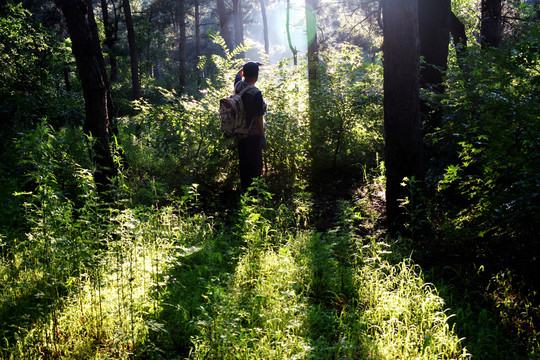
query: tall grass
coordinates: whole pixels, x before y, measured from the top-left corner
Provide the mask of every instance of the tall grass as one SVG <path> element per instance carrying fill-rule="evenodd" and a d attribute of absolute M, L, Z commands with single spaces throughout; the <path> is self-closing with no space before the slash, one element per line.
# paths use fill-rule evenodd
<path fill-rule="evenodd" d="M 28 236 L 28 242 L 17 247 L 12 259 L 4 259 L 0 268 L 3 284 L 2 304 L 3 342 L 0 353 L 3 358 L 115 358 L 270 359 L 314 358 L 407 359 L 466 358 L 467 354 L 448 324 L 449 315 L 434 287 L 424 282 L 420 270 L 408 260 L 399 260 L 377 232 L 365 237 L 358 236 L 355 222 L 373 219 L 373 212 L 358 201 L 356 205 L 343 201 L 338 221 L 331 231 L 319 232 L 306 226 L 312 213 L 311 196 L 302 188 L 282 206 L 259 184 L 250 194 L 244 196 L 233 219 L 213 218 L 189 209 L 190 199 L 179 205 L 161 208 L 151 207 L 104 206 L 89 199 L 75 217 L 69 201 L 54 203 L 55 212 L 65 215 L 54 218 L 44 208 L 44 197 L 31 215 L 37 222 Z M 25 303 L 35 308 L 29 317 L 23 316 Z M 16 309 L 21 315 L 7 314 L 8 309 Z M 197 199 L 193 190 L 186 197 Z"/>

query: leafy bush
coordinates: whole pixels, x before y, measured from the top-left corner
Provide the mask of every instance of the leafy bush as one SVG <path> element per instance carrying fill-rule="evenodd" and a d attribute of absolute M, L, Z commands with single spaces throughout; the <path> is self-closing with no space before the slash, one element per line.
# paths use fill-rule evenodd
<path fill-rule="evenodd" d="M 537 232 L 540 221 L 540 178 L 540 149 L 537 142 L 540 137 L 540 118 L 538 56 L 540 27 L 534 26 L 516 34 L 516 38 L 504 47 L 481 53 L 471 49 L 471 53 L 463 64 L 463 70 L 456 69 L 449 73 L 447 92 L 443 101 L 443 109 L 446 114 L 444 124 L 433 139 L 439 147 L 447 146 L 456 150 L 460 160 L 447 162 L 444 176 L 437 178 L 441 207 L 451 221 L 451 226 L 467 233 L 466 237 L 488 237 L 498 239 L 515 239 L 525 240 Z"/>
<path fill-rule="evenodd" d="M 0 66 L 2 73 L 0 80 L 0 116 L 5 120 L 1 123 L 8 131 L 14 123 L 35 125 L 44 117 L 48 118 L 50 123 L 55 125 L 78 124 L 82 123 L 82 101 L 76 94 L 66 91 L 64 84 L 63 69 L 67 70 L 71 58 L 68 52 L 67 43 L 60 42 L 54 34 L 33 20 L 30 13 L 22 8 L 22 4 L 14 5 L 7 4 L 3 10 L 7 13 L 0 18 Z"/>

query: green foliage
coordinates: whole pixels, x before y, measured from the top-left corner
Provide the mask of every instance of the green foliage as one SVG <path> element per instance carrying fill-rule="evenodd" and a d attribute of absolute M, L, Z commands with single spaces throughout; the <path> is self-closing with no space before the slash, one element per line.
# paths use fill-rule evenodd
<path fill-rule="evenodd" d="M 0 68 L 2 72 L 0 79 L 0 114 L 3 119 L 2 125 L 9 129 L 15 123 L 26 123 L 35 124 L 42 118 L 47 116 L 52 124 L 76 124 L 81 122 L 81 114 L 82 102 L 64 89 L 63 84 L 62 72 L 68 65 L 69 60 L 67 44 L 61 42 L 49 31 L 32 19 L 30 13 L 22 8 L 22 4 L 14 5 L 7 4 L 6 14 L 0 18 Z"/>
<path fill-rule="evenodd" d="M 319 70 L 324 70 L 321 78 L 319 91 L 316 95 L 316 111 L 311 126 L 312 138 L 312 150 L 313 156 L 317 156 L 319 165 L 323 169 L 352 168 L 358 170 L 364 165 L 373 167 L 378 154 L 382 153 L 383 144 L 382 71 L 381 65 L 368 59 L 358 47 L 342 45 L 337 49 L 330 49 L 324 55 L 325 67 Z"/>
<path fill-rule="evenodd" d="M 540 170 L 538 139 L 540 135 L 540 105 L 537 100 L 539 91 L 538 26 L 522 30 L 531 36 L 516 36 L 515 41 L 498 50 L 491 50 L 484 54 L 471 52 L 462 71 L 450 72 L 448 90 L 442 103 L 446 116 L 444 124 L 440 131 L 434 138 L 438 147 L 450 144 L 458 145 L 459 161 L 448 164 L 444 176 L 438 179 L 438 188 L 442 196 L 460 196 L 450 203 L 440 201 L 450 211 L 446 214 L 453 222 L 453 227 L 465 230 L 473 236 L 487 236 L 503 239 L 526 239 L 540 221 L 539 214 L 540 199 L 538 174 Z"/>

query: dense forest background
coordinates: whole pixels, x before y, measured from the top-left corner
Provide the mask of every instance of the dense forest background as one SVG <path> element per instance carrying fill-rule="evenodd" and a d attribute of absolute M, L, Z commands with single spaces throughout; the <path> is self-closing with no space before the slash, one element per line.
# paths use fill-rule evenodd
<path fill-rule="evenodd" d="M 540 359 L 539 229 L 540 219 L 540 3 L 536 0 L 230 0 L 27 0 L 0 1 L 0 358 L 32 358 L 271 359 Z M 240 192 L 236 144 L 220 130 L 219 99 L 232 94 L 234 75 L 247 60 L 263 62 L 258 85 L 265 99 L 268 147 L 264 154 L 264 174 L 248 193 Z"/>

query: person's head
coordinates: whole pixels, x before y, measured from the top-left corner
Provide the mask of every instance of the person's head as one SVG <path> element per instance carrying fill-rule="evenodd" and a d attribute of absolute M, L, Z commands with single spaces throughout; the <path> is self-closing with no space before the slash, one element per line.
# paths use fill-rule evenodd
<path fill-rule="evenodd" d="M 256 81 L 258 78 L 259 70 L 259 66 L 257 63 L 253 62 L 247 62 L 243 67 L 243 74 L 246 81 Z"/>

